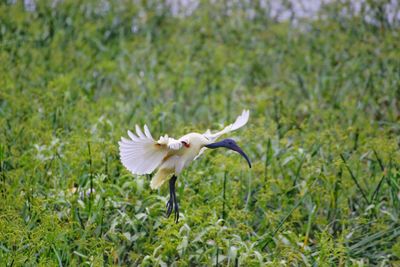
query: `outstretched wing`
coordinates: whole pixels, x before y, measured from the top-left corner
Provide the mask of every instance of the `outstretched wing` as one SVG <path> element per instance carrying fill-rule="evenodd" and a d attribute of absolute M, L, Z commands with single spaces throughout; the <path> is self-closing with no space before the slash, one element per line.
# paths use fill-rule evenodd
<path fill-rule="evenodd" d="M 213 142 L 217 139 L 224 134 L 225 134 L 238 129 L 242 127 L 248 122 L 249 116 L 249 110 L 243 110 L 242 114 L 238 116 L 234 123 L 227 126 L 221 131 L 215 133 L 211 133 L 210 130 L 207 130 L 203 135 L 211 141 Z"/>
<path fill-rule="evenodd" d="M 201 156 L 207 148 L 206 147 L 202 147 L 199 152 L 195 157 L 194 160 L 195 160 Z"/>
<path fill-rule="evenodd" d="M 121 162 L 126 168 L 134 174 L 148 174 L 153 172 L 162 162 L 169 152 L 174 150 L 178 150 L 182 148 L 182 144 L 180 141 L 170 138 L 166 135 L 162 137 L 157 141 L 154 140 L 146 124 L 144 127 L 144 134 L 138 125 L 136 125 L 136 135 L 128 130 L 129 139 L 122 137 L 120 142 L 119 140 L 119 147 Z"/>
<path fill-rule="evenodd" d="M 214 133 L 213 133 L 208 129 L 203 135 L 212 142 L 214 142 L 222 135 L 238 129 L 242 127 L 247 124 L 249 117 L 249 110 L 243 110 L 242 114 L 237 117 L 234 123 L 231 124 L 227 126 L 222 130 L 218 132 Z M 204 147 L 203 147 L 195 158 L 196 159 L 208 148 Z"/>

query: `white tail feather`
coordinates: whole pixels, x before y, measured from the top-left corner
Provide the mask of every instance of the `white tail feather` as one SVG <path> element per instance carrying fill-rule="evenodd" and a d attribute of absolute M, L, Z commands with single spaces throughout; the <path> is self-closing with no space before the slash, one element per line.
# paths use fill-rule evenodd
<path fill-rule="evenodd" d="M 150 185 L 151 189 L 158 189 L 164 182 L 168 180 L 169 176 L 174 173 L 174 169 L 159 169 L 152 179 Z"/>

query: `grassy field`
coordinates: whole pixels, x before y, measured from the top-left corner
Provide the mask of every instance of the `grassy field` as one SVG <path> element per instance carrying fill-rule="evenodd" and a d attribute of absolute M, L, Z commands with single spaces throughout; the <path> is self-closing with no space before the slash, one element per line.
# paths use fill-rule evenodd
<path fill-rule="evenodd" d="M 247 3 L 233 5 L 201 3 L 191 16 L 173 16 L 166 6 L 159 5 L 154 1 L 110 3 L 106 1 L 39 1 L 27 11 L 20 0 L 15 5 L 1 2 L 0 13 L 0 266 L 140 265 L 145 266 L 288 266 L 365 266 L 369 265 L 394 266 L 400 264 L 400 34 L 399 25 L 388 24 L 378 4 L 371 7 L 372 23 L 366 22 L 364 15 L 346 17 L 340 10 L 346 6 L 331 5 L 322 10 L 325 19 L 321 20 L 278 23 L 265 14 L 261 7 Z M 168 198 L 168 186 L 153 192 L 148 185 L 152 176 L 133 176 L 119 162 L 117 140 L 136 124 L 147 123 L 156 138 L 163 133 L 177 138 L 190 131 L 217 130 L 234 119 L 245 108 L 251 109 L 250 121 L 246 126 L 231 135 L 251 158 L 254 167 L 250 169 L 239 155 L 221 150 L 208 151 L 179 177 L 177 188 L 181 217 L 178 225 L 165 216 L 165 204 Z M 253 8 L 251 19 L 245 8 Z"/>

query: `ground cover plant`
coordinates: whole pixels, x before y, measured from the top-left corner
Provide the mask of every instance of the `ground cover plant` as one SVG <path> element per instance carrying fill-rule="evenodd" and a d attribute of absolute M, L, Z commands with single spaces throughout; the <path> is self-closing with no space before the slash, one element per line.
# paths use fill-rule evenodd
<path fill-rule="evenodd" d="M 331 266 L 400 265 L 400 155 L 399 151 L 400 115 L 400 46 L 399 25 L 395 17 L 389 21 L 384 1 L 366 1 L 361 13 L 351 13 L 350 2 L 333 3 L 322 8 L 319 18 L 278 21 L 267 12 L 268 6 L 245 1 L 202 3 L 177 13 L 167 3 L 161 4 L 156 1 L 25 1 L 1 1 L 0 9 L 0 266 L 74 266 L 78 265 L 205 266 L 217 265 L 236 266 Z M 188 132 L 216 129 L 231 121 L 245 108 L 251 109 L 250 123 L 232 136 L 252 159 L 253 167 L 250 171 L 241 158 L 230 152 L 208 151 L 179 177 L 177 188 L 181 217 L 178 224 L 164 217 L 168 191 L 167 186 L 152 192 L 149 186 L 150 176 L 133 176 L 120 164 L 117 141 L 134 125 L 147 123 L 155 137 L 165 133 L 176 138 Z"/>

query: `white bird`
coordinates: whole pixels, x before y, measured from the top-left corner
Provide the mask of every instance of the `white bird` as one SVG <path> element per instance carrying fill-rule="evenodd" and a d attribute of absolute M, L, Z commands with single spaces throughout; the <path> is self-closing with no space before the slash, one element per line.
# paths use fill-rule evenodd
<path fill-rule="evenodd" d="M 238 129 L 242 127 L 249 121 L 249 110 L 243 110 L 242 114 L 238 116 L 234 123 L 227 126 L 222 130 L 212 134 L 209 129 L 204 134 L 196 133 L 190 133 L 183 136 L 177 140 L 172 138 L 167 135 L 160 137 L 158 141 L 154 140 L 146 124 L 144 127 L 144 133 L 138 125 L 136 125 L 136 135 L 128 130 L 129 139 L 122 137 L 119 143 L 120 156 L 122 164 L 131 172 L 138 175 L 149 174 L 158 169 L 151 181 L 150 185 L 152 189 L 156 189 L 169 179 L 170 193 L 170 197 L 167 203 L 167 217 L 169 217 L 173 208 L 175 215 L 175 221 L 178 222 L 179 216 L 179 209 L 175 192 L 175 184 L 178 174 L 194 160 L 198 158 L 207 148 L 214 149 L 220 147 L 224 147 L 235 151 L 242 155 L 246 160 L 251 169 L 251 163 L 248 157 L 233 139 L 225 139 L 219 142 L 214 142 L 222 135 Z"/>

